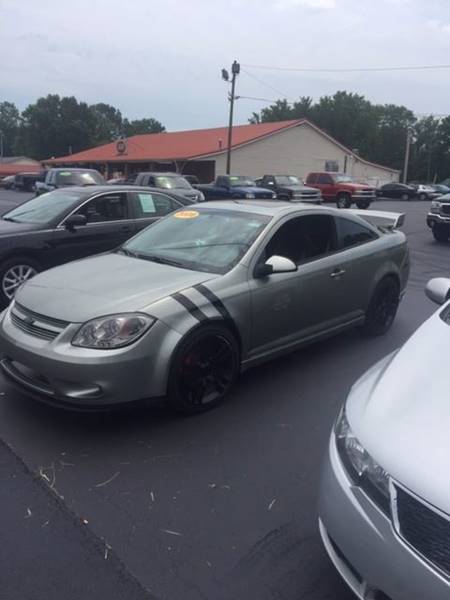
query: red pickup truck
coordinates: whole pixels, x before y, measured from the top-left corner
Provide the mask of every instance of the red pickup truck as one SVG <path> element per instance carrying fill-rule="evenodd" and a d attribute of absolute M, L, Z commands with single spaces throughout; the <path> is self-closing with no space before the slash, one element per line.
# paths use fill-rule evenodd
<path fill-rule="evenodd" d="M 354 182 L 349 175 L 340 173 L 320 172 L 312 172 L 307 175 L 305 183 L 309 186 L 321 190 L 323 201 L 327 202 L 331 201 L 335 201 L 338 208 L 349 208 L 354 201 L 357 207 L 361 209 L 368 208 L 373 200 L 377 197 L 375 188 L 362 184 Z"/>

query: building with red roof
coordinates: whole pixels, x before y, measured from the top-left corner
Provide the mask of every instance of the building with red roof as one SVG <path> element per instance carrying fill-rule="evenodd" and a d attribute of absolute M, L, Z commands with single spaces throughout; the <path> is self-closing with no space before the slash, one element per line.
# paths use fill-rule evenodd
<path fill-rule="evenodd" d="M 400 172 L 365 160 L 307 120 L 295 120 L 234 126 L 232 136 L 232 172 L 255 177 L 268 173 L 294 174 L 304 178 L 309 171 L 336 170 L 346 172 L 358 178 L 377 183 L 397 180 Z M 44 162 L 50 166 L 82 166 L 99 169 L 108 177 L 118 174 L 128 175 L 137 171 L 175 171 L 198 176 L 201 181 L 211 181 L 216 175 L 225 174 L 228 128 L 222 127 L 209 129 L 136 135 L 70 155 L 50 159 Z"/>
<path fill-rule="evenodd" d="M 36 173 L 42 170 L 41 163 L 33 159 L 22 156 L 15 156 L 11 157 L 0 157 L 0 179 L 1 179 L 7 176 L 15 175 L 19 173 L 26 172 Z"/>

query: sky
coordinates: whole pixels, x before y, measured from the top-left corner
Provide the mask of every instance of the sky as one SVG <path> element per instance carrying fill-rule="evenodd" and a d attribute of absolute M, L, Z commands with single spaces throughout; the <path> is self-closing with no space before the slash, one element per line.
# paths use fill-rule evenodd
<path fill-rule="evenodd" d="M 304 69 L 339 69 L 450 64 L 450 0 L 90 0 L 0 0 L 0 100 L 14 101 L 20 110 L 45 94 L 73 95 L 89 103 L 103 102 L 117 106 L 127 118 L 153 117 L 162 122 L 169 131 L 227 125 L 229 84 L 221 80 L 221 68 L 229 68 L 235 58 L 241 65 L 236 94 L 271 101 L 286 96 L 291 102 L 304 94 L 314 99 L 343 90 L 362 94 L 374 102 L 403 104 L 420 114 L 450 114 L 450 70 L 339 73 L 287 71 L 257 68 L 262 66 Z M 270 102 L 242 98 L 236 101 L 235 123 L 246 123 L 253 111 L 259 111 Z"/>

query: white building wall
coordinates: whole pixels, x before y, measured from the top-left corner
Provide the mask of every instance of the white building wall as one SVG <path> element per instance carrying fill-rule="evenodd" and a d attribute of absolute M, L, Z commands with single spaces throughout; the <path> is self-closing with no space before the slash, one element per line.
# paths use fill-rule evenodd
<path fill-rule="evenodd" d="M 243 174 L 256 178 L 265 174 L 294 174 L 304 179 L 310 171 L 324 171 L 326 161 L 337 161 L 340 172 L 344 171 L 346 153 L 342 148 L 307 124 L 303 124 L 251 143 L 232 151 L 231 166 L 232 173 Z M 347 156 L 347 173 L 352 174 L 359 179 L 365 179 L 376 185 L 399 179 L 397 173 L 378 167 L 364 164 L 356 160 L 351 156 Z M 226 153 L 216 157 L 216 175 L 226 174 Z"/>

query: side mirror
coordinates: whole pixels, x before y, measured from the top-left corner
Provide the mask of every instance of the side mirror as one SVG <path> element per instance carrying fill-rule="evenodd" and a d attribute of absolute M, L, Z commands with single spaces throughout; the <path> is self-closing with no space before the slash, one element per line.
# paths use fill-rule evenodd
<path fill-rule="evenodd" d="M 255 277 L 260 278 L 266 277 L 271 274 L 293 272 L 297 271 L 297 267 L 295 263 L 288 258 L 281 256 L 273 255 L 263 264 L 258 265 L 255 271 Z"/>
<path fill-rule="evenodd" d="M 437 304 L 442 305 L 450 299 L 450 279 L 446 278 L 433 278 L 426 284 L 425 292 L 428 298 Z"/>
<path fill-rule="evenodd" d="M 65 220 L 64 224 L 66 228 L 70 231 L 74 231 L 75 227 L 81 226 L 85 226 L 87 223 L 87 219 L 85 215 L 79 214 L 72 214 Z"/>

